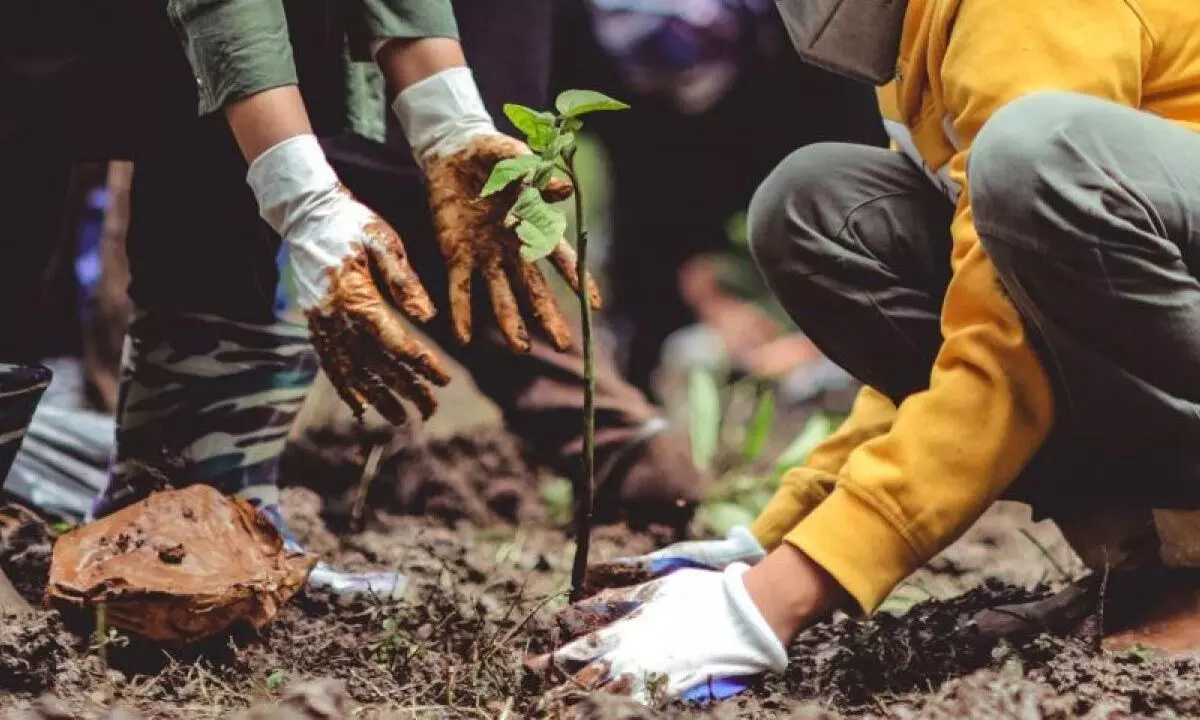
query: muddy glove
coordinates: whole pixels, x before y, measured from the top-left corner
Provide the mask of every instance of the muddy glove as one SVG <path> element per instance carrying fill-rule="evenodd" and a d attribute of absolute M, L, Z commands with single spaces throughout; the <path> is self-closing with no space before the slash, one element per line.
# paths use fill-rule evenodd
<path fill-rule="evenodd" d="M 500 327 L 512 351 L 527 352 L 531 342 L 517 302 L 525 303 L 556 348 L 563 351 L 571 345 L 571 334 L 550 287 L 538 266 L 520 258 L 521 240 L 504 222 L 515 198 L 515 188 L 481 199 L 479 195 L 496 162 L 532 152 L 525 144 L 496 130 L 487 112 L 468 68 L 460 67 L 442 71 L 403 90 L 392 104 L 427 181 L 435 230 L 447 267 L 452 322 L 459 341 L 469 342 L 472 330 L 471 287 L 476 271 L 482 275 Z M 578 291 L 575 250 L 564 239 L 548 257 L 567 282 Z M 543 194 L 549 202 L 561 200 L 571 195 L 570 183 L 555 179 Z M 599 307 L 599 292 L 589 280 L 589 292 L 593 306 Z"/>
<path fill-rule="evenodd" d="M 407 415 L 397 396 L 410 399 L 427 418 L 437 407 L 430 385 L 444 386 L 450 380 L 439 359 L 407 331 L 385 299 L 385 293 L 408 317 L 426 322 L 436 312 L 430 298 L 407 261 L 405 249 L 395 231 L 375 213 L 359 202 L 341 185 L 314 136 L 306 135 L 289 139 L 262 153 L 251 165 L 247 177 L 263 217 L 286 242 L 294 272 L 298 302 L 308 321 L 310 336 L 326 373 L 341 397 L 358 416 L 369 403 L 391 422 L 401 424 Z M 377 286 L 374 276 L 381 279 L 383 287 Z"/>
<path fill-rule="evenodd" d="M 783 671 L 787 665 L 787 652 L 746 592 L 742 577 L 750 566 L 737 562 L 720 572 L 687 568 L 646 584 L 619 590 L 608 590 L 563 612 L 575 618 L 563 624 L 569 632 L 608 625 L 588 632 L 555 652 L 531 662 L 534 672 L 570 674 L 573 678 L 550 698 L 575 689 L 600 690 L 629 695 L 641 703 L 674 698 L 704 702 L 722 700 L 746 690 L 762 673 Z"/>
<path fill-rule="evenodd" d="M 754 564 L 765 558 L 765 551 L 756 539 L 745 527 L 738 526 L 733 528 L 725 539 L 681 542 L 644 555 L 624 558 L 589 565 L 586 586 L 591 591 L 607 588 L 623 587 L 662 577 L 686 568 L 722 570 L 736 562 Z"/>

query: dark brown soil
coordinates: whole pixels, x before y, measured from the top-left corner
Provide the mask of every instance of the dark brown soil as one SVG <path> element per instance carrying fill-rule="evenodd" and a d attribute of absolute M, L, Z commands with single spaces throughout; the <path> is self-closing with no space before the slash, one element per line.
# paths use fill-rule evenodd
<path fill-rule="evenodd" d="M 134 638 L 106 643 L 107 666 L 101 662 L 96 642 L 68 633 L 53 613 L 0 618 L 0 718 L 42 709 L 28 717 L 101 718 L 119 707 L 142 718 L 338 718 L 349 708 L 361 718 L 535 718 L 539 692 L 523 663 L 579 629 L 558 623 L 573 548 L 565 532 L 545 519 L 536 499 L 537 482 L 509 439 L 485 437 L 436 443 L 381 464 L 373 497 L 386 499 L 368 513 L 366 529 L 340 536 L 329 530 L 321 497 L 307 488 L 286 491 L 284 505 L 294 529 L 316 553 L 347 568 L 400 568 L 412 583 L 403 601 L 341 604 L 303 592 L 259 633 L 243 629 L 190 647 L 156 645 Z M 839 618 L 809 631 L 796 642 L 788 672 L 710 711 L 674 705 L 653 711 L 612 696 L 595 695 L 572 707 L 566 716 L 602 720 L 645 718 L 1024 718 L 1200 716 L 1200 661 L 1166 659 L 1143 653 L 1108 654 L 1073 639 L 1042 636 L 1016 648 L 986 640 L 974 631 L 971 618 L 979 608 L 1025 600 L 1038 593 L 999 582 L 1061 585 L 1071 571 L 1043 530 L 1017 515 L 998 510 L 961 542 L 904 585 L 887 605 L 893 613 L 866 619 Z M 31 598 L 40 597 L 49 545 L 46 529 L 24 528 L 0 547 L 0 561 Z M 592 544 L 597 560 L 645 552 L 663 538 L 607 526 L 598 530 Z M 498 506 L 482 492 L 490 472 L 514 482 L 516 503 Z M 471 494 L 490 514 L 486 525 L 470 522 L 457 497 Z M 455 473 L 459 484 L 416 483 L 431 474 Z"/>
<path fill-rule="evenodd" d="M 498 428 L 431 442 L 416 442 L 410 433 L 387 433 L 348 442 L 346 433 L 316 427 L 288 447 L 282 472 L 293 484 L 311 489 L 325 498 L 325 520 L 336 529 L 349 528 L 352 506 L 363 478 L 365 461 L 375 445 L 381 454 L 369 483 L 368 506 L 401 514 L 432 516 L 450 522 L 465 520 L 482 527 L 503 523 L 520 523 L 544 520 L 546 514 L 537 496 L 538 476 L 511 435 Z"/>
<path fill-rule="evenodd" d="M 22 596 L 32 603 L 39 603 L 48 579 L 53 543 L 53 532 L 37 516 L 23 508 L 11 504 L 0 508 L 0 569 L 4 570 Z"/>
<path fill-rule="evenodd" d="M 644 583 L 650 579 L 650 573 L 642 567 L 618 562 L 602 562 L 592 564 L 587 570 L 583 583 L 582 596 L 590 596 L 606 588 L 627 587 Z"/>

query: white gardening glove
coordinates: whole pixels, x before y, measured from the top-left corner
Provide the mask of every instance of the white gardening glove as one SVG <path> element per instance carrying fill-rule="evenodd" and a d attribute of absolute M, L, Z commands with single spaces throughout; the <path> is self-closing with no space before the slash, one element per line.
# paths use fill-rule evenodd
<path fill-rule="evenodd" d="M 596 628 L 558 650 L 531 662 L 532 670 L 543 673 L 564 673 L 572 677 L 561 689 L 550 693 L 549 703 L 561 702 L 571 689 L 602 690 L 631 696 L 642 703 L 675 698 L 705 702 L 721 700 L 746 690 L 761 673 L 782 672 L 787 666 L 787 652 L 747 593 L 742 579 L 749 566 L 736 562 L 720 572 L 688 568 L 637 587 L 605 591 L 564 611 L 589 618 L 576 624 Z"/>
<path fill-rule="evenodd" d="M 512 350 L 522 352 L 529 350 L 529 336 L 518 306 L 517 292 L 528 304 L 544 332 L 560 351 L 571 345 L 571 332 L 541 269 L 519 256 L 522 244 L 515 232 L 504 223 L 518 191 L 515 186 L 485 198 L 478 197 L 496 162 L 531 153 L 525 144 L 498 131 L 484 105 L 469 68 L 459 67 L 442 71 L 403 90 L 392 105 L 427 180 L 434 225 L 440 247 L 447 264 L 452 322 L 459 341 L 468 342 L 472 333 L 471 284 L 477 271 L 483 275 L 499 326 Z M 564 239 L 548 257 L 567 282 L 578 291 L 579 280 L 575 271 L 575 251 Z M 559 201 L 571 195 L 571 183 L 555 178 L 543 193 L 547 201 Z M 593 306 L 599 307 L 599 292 L 589 279 L 589 292 Z"/>
<path fill-rule="evenodd" d="M 765 550 L 746 527 L 737 526 L 732 528 L 725 539 L 680 542 L 644 555 L 624 558 L 589 565 L 585 585 L 587 594 L 606 588 L 621 587 L 642 583 L 652 579 L 662 577 L 686 568 L 722 570 L 734 563 L 740 562 L 753 565 L 766 556 Z"/>
<path fill-rule="evenodd" d="M 314 135 L 302 135 L 283 141 L 260 155 L 251 165 L 246 178 L 255 195 L 262 216 L 286 243 L 295 277 L 298 302 L 308 321 L 310 336 L 326 374 L 344 401 L 359 415 L 368 403 L 395 424 L 404 421 L 406 413 L 396 396 L 411 399 L 427 418 L 437 406 L 429 385 L 445 385 L 450 379 L 438 357 L 407 332 L 385 298 L 385 292 L 407 316 L 425 322 L 436 312 L 428 294 L 408 262 L 403 244 L 391 226 L 355 198 L 341 185 Z M 376 285 L 372 272 L 382 279 L 386 291 Z"/>

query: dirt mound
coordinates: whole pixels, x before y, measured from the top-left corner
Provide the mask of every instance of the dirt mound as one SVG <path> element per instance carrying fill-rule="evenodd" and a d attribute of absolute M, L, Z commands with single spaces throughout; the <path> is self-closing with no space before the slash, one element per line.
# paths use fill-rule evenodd
<path fill-rule="evenodd" d="M 901 617 L 881 613 L 867 619 L 847 619 L 821 624 L 802 634 L 791 648 L 791 663 L 783 681 L 787 696 L 818 699 L 840 708 L 855 709 L 875 705 L 879 696 L 894 696 L 935 687 L 945 680 L 984 667 L 990 663 L 995 642 L 978 638 L 970 625 L 976 612 L 985 608 L 1033 599 L 1037 595 L 1015 587 L 989 582 L 954 599 L 921 603 Z"/>
<path fill-rule="evenodd" d="M 328 503 L 314 492 L 292 488 L 284 493 L 284 511 L 297 534 L 320 556 L 346 569 L 395 569 L 408 575 L 410 592 L 402 600 L 340 604 L 304 590 L 259 632 L 244 629 L 179 649 L 134 638 L 106 647 L 108 667 L 101 664 L 90 640 L 67 634 L 53 612 L 0 620 L 0 707 L 24 713 L 46 692 L 58 697 L 63 713 L 36 717 L 101 718 L 113 707 L 124 707 L 143 720 L 194 717 L 246 720 L 326 720 L 331 717 L 420 718 L 536 717 L 537 691 L 524 675 L 523 660 L 557 645 L 562 636 L 554 614 L 565 605 L 563 592 L 573 549 L 561 529 L 541 520 L 483 525 L 445 520 L 467 518 L 439 483 L 416 484 L 418 478 L 452 467 L 471 466 L 458 474 L 495 519 L 501 515 L 484 497 L 486 475 L 520 476 L 515 447 L 498 438 L 486 463 L 473 455 L 482 441 L 474 436 L 410 451 L 411 485 L 385 461 L 378 465 L 395 479 L 374 489 L 398 512 L 376 509 L 364 530 L 337 536 L 326 525 Z M 842 618 L 811 629 L 794 644 L 789 671 L 715 708 L 644 708 L 598 693 L 571 708 L 569 717 L 603 720 L 730 718 L 814 720 L 843 717 L 880 717 L 909 719 L 1200 716 L 1200 661 L 1171 660 L 1136 652 L 1113 655 L 1071 640 L 1042 637 L 1014 649 L 972 635 L 971 620 L 982 607 L 1025 601 L 1039 594 L 994 582 L 952 599 L 914 603 L 901 615 L 881 614 L 869 619 Z M 937 592 L 966 577 L 972 583 L 988 566 L 988 553 L 1011 554 L 1025 578 L 1041 578 L 1044 552 L 1023 537 L 1007 538 L 995 527 L 921 578 L 922 586 Z M 49 547 L 49 535 L 26 531 L 0 550 L 0 558 L 36 599 L 41 593 L 36 547 Z M 592 544 L 596 561 L 646 552 L 662 539 L 613 526 L 598 528 Z M 522 498 L 535 498 L 531 473 L 522 482 Z M 417 508 L 439 508 L 437 518 L 414 517 Z M 1065 579 L 1066 574 L 1050 567 L 1051 578 Z"/>
<path fill-rule="evenodd" d="M 537 495 L 539 475 L 523 454 L 518 440 L 502 428 L 486 428 L 448 439 L 415 443 L 404 428 L 393 434 L 378 433 L 360 438 L 326 428 L 310 431 L 289 445 L 280 474 L 287 482 L 316 491 L 326 502 L 325 521 L 339 530 L 349 527 L 353 502 L 366 468 L 373 468 L 367 505 L 395 513 L 437 518 L 447 522 L 466 520 L 482 528 L 500 522 L 529 522 L 543 519 L 546 515 Z M 380 454 L 374 463 L 367 462 L 373 451 Z"/>

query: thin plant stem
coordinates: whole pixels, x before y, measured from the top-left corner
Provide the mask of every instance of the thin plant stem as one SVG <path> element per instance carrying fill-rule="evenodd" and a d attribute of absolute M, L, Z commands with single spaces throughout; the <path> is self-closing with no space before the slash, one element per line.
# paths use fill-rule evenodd
<path fill-rule="evenodd" d="M 574 501 L 574 523 L 576 546 L 571 575 L 571 598 L 573 602 L 581 599 L 588 561 L 593 513 L 595 426 L 594 404 L 595 384 L 592 326 L 592 311 L 588 289 L 587 257 L 588 237 L 584 215 L 582 192 L 574 167 L 574 152 L 572 148 L 563 158 L 569 178 L 574 186 L 574 203 L 576 219 L 576 276 L 578 280 L 577 294 L 580 304 L 582 347 L 584 367 L 583 448 L 580 476 L 575 484 Z"/>
<path fill-rule="evenodd" d="M 106 606 L 102 601 L 95 606 L 95 631 L 94 640 L 102 671 L 106 672 L 108 668 L 107 637 L 107 627 Z"/>

